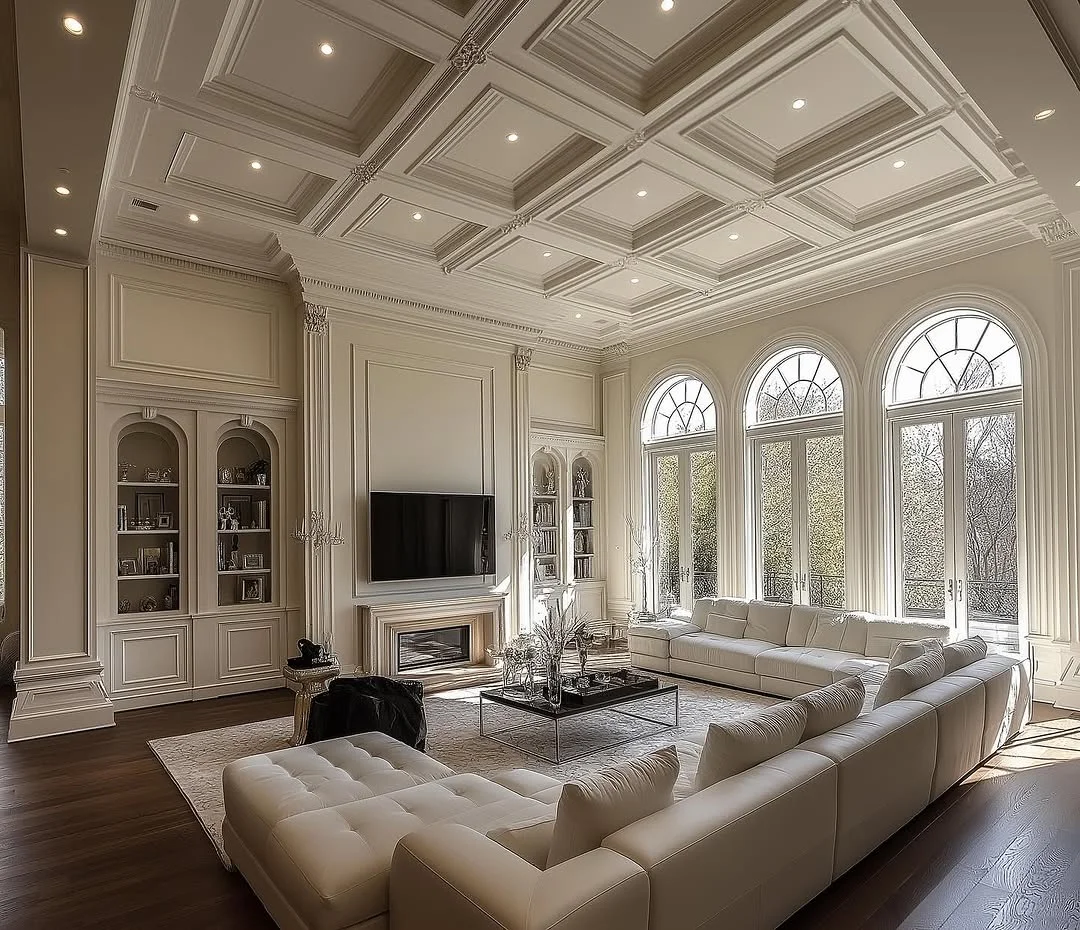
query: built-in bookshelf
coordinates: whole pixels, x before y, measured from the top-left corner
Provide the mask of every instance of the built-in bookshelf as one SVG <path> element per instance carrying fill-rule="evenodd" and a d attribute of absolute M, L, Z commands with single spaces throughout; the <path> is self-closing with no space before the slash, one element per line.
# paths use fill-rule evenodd
<path fill-rule="evenodd" d="M 591 462 L 587 458 L 579 457 L 573 463 L 571 469 L 571 479 L 573 494 L 571 507 L 573 552 L 573 572 L 575 580 L 593 580 L 596 576 L 595 558 L 596 554 L 596 527 L 594 515 L 593 471 Z"/>
<path fill-rule="evenodd" d="M 532 489 L 533 561 L 534 580 L 537 585 L 558 584 L 562 581 L 561 540 L 562 514 L 558 460 L 552 455 L 541 451 L 534 456 L 532 471 Z"/>
<path fill-rule="evenodd" d="M 273 602 L 274 567 L 272 563 L 274 532 L 272 516 L 273 485 L 270 447 L 258 432 L 240 427 L 231 430 L 220 438 L 217 459 L 217 555 L 218 605 L 224 607 L 247 607 Z"/>
<path fill-rule="evenodd" d="M 182 608 L 182 524 L 183 514 L 179 464 L 180 459 L 177 439 L 170 430 L 160 424 L 142 422 L 128 427 L 121 432 L 117 443 L 116 517 L 115 524 L 116 578 L 115 615 L 137 614 L 157 616 L 179 614 Z"/>

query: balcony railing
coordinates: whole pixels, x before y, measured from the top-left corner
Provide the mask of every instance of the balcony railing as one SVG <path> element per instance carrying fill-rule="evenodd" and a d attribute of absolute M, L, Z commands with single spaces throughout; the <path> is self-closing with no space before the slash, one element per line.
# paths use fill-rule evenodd
<path fill-rule="evenodd" d="M 657 603 L 658 613 L 662 616 L 668 615 L 673 608 L 680 606 L 681 594 L 681 572 L 677 570 L 665 570 L 658 572 L 657 580 L 658 584 Z M 717 571 L 695 571 L 692 576 L 692 599 L 718 596 L 717 583 Z"/>
<path fill-rule="evenodd" d="M 845 606 L 846 594 L 845 576 L 836 574 L 809 573 L 807 580 L 810 605 L 831 608 L 841 608 Z M 762 577 L 763 600 L 787 603 L 793 602 L 794 577 L 791 573 L 765 571 Z"/>

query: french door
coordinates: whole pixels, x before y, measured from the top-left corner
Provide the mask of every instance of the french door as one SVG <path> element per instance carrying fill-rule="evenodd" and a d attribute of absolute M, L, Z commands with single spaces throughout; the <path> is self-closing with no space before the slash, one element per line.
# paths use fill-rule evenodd
<path fill-rule="evenodd" d="M 844 442 L 841 429 L 782 433 L 753 440 L 755 472 L 755 540 L 758 596 L 766 600 L 829 607 L 843 607 L 846 599 L 845 557 Z"/>
<path fill-rule="evenodd" d="M 901 419 L 893 422 L 897 609 L 902 616 L 945 619 L 963 635 L 981 635 L 993 647 L 1010 650 L 1019 649 L 1020 560 L 1018 503 L 1018 405 L 1003 406 Z"/>
<path fill-rule="evenodd" d="M 695 598 L 717 596 L 717 503 L 718 483 L 716 449 L 709 446 L 689 446 L 652 452 L 649 457 L 652 513 L 655 542 L 653 549 L 651 597 L 655 611 L 663 615 L 676 606 L 692 608 Z"/>

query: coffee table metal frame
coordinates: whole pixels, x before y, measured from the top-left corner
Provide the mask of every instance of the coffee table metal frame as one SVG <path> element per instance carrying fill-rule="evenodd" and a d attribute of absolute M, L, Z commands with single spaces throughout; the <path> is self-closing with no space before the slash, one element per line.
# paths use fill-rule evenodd
<path fill-rule="evenodd" d="M 623 695 L 610 700 L 580 705 L 563 705 L 557 710 L 541 698 L 530 701 L 525 699 L 522 692 L 515 690 L 504 692 L 502 688 L 481 690 L 479 706 L 480 735 L 542 761 L 558 765 L 655 735 L 665 730 L 677 728 L 679 724 L 679 694 L 677 685 L 662 685 L 658 688 Z M 605 710 L 656 725 L 655 729 L 593 748 L 570 756 L 562 756 L 559 731 L 560 720 L 565 720 Z M 485 729 L 484 714 L 484 700 L 524 712 L 554 722 L 555 751 L 554 758 L 542 754 L 500 736 L 537 725 L 533 722 L 493 730 L 489 727 Z M 634 704 L 664 696 L 674 696 L 674 721 L 661 719 L 641 713 L 635 713 L 625 709 L 626 705 Z"/>

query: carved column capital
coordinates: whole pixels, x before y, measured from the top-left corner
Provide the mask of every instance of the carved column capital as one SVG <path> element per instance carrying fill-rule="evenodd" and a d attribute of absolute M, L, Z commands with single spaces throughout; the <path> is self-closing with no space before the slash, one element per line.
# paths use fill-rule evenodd
<path fill-rule="evenodd" d="M 515 368 L 518 372 L 525 372 L 529 369 L 534 350 L 529 347 L 518 347 L 515 352 L 514 358 Z"/>
<path fill-rule="evenodd" d="M 307 332 L 313 335 L 324 335 L 328 330 L 327 307 L 309 302 L 304 301 L 304 327 Z"/>

